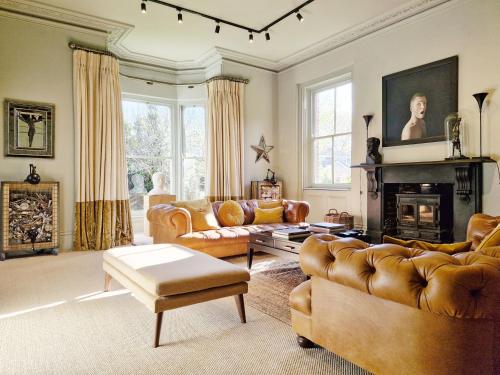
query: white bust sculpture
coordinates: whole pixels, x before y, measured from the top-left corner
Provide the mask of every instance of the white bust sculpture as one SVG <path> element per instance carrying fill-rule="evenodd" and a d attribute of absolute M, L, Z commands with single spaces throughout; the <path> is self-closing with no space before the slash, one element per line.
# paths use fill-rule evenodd
<path fill-rule="evenodd" d="M 160 172 L 157 172 L 152 175 L 153 189 L 147 194 L 150 195 L 165 195 L 169 194 L 165 189 L 165 187 L 166 177 L 164 173 Z"/>

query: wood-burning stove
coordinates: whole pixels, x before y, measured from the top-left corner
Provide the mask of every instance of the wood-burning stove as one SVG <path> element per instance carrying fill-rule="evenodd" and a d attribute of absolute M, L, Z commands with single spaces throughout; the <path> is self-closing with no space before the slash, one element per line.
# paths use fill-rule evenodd
<path fill-rule="evenodd" d="M 451 213 L 452 209 L 447 198 L 441 194 L 411 194 L 404 193 L 402 194 L 396 194 L 397 218 L 397 237 L 405 239 L 416 239 L 439 243 L 449 241 L 451 228 Z"/>

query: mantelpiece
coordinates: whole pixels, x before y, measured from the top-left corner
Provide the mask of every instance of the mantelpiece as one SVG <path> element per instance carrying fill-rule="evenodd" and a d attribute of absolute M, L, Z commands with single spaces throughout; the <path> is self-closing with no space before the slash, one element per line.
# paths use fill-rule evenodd
<path fill-rule="evenodd" d="M 478 158 L 415 162 L 376 164 L 367 164 L 353 165 L 352 168 L 362 168 L 367 172 L 368 192 L 367 202 L 368 220 L 368 231 L 374 242 L 380 242 L 383 236 L 387 231 L 387 200 L 391 199 L 395 188 L 399 184 L 440 184 L 452 187 L 453 232 L 452 239 L 456 241 L 464 241 L 468 220 L 472 214 L 482 211 L 482 196 L 483 192 L 482 179 L 482 163 L 495 163 L 491 158 Z"/>

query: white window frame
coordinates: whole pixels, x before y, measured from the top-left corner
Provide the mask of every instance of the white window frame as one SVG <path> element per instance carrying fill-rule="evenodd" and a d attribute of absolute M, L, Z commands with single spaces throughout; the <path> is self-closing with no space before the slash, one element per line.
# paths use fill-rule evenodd
<path fill-rule="evenodd" d="M 299 87 L 300 93 L 301 131 L 301 135 L 302 153 L 301 163 L 302 179 L 302 190 L 350 190 L 352 183 L 346 183 L 318 184 L 314 183 L 314 172 L 313 165 L 314 161 L 313 152 L 313 140 L 323 138 L 333 138 L 340 135 L 351 134 L 351 161 L 352 159 L 352 134 L 352 116 L 354 109 L 354 104 L 352 100 L 353 94 L 353 89 L 351 92 L 351 101 L 352 105 L 351 118 L 351 132 L 343 133 L 319 137 L 313 136 L 314 124 L 314 97 L 315 93 L 326 89 L 338 87 L 348 83 L 353 84 L 351 72 L 344 72 L 342 73 L 332 74 L 328 76 L 309 82 Z M 332 176 L 334 179 L 334 170 L 332 170 Z M 335 167 L 333 162 L 332 168 Z"/>
<path fill-rule="evenodd" d="M 171 114 L 172 134 L 171 132 L 172 142 L 171 146 L 172 154 L 172 164 L 173 182 L 170 193 L 175 194 L 177 200 L 182 200 L 183 186 L 183 170 L 182 165 L 184 157 L 184 152 L 183 148 L 184 142 L 184 134 L 182 118 L 182 108 L 192 106 L 200 106 L 204 108 L 205 114 L 205 139 L 208 139 L 208 120 L 205 100 L 171 100 L 162 98 L 126 93 L 122 93 L 122 100 L 164 105 L 170 108 Z M 204 152 L 206 165 L 208 168 L 208 142 L 205 142 L 205 147 Z M 207 192 L 207 167 L 205 173 L 205 195 Z"/>
<path fill-rule="evenodd" d="M 179 134 L 178 142 L 179 150 L 177 164 L 179 172 L 178 176 L 179 180 L 176 189 L 178 199 L 185 199 L 182 196 L 184 175 L 182 165 L 185 158 L 184 149 L 184 135 L 185 137 L 183 122 L 183 112 L 182 114 L 183 107 L 200 106 L 204 108 L 205 118 L 205 145 L 204 149 L 205 163 L 205 196 L 207 196 L 208 182 L 207 178 L 208 172 L 207 173 L 208 165 L 208 120 L 205 101 L 197 100 L 179 100 L 177 103 L 177 113 Z"/>

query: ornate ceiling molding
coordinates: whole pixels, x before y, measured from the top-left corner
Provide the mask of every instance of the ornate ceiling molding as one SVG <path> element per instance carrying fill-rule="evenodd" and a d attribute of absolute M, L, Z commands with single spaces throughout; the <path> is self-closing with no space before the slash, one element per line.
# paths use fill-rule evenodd
<path fill-rule="evenodd" d="M 132 51 L 125 47 L 124 42 L 130 32 L 134 29 L 133 25 L 101 18 L 28 0 L 0 0 L 0 15 L 24 19 L 29 18 L 37 22 L 65 27 L 82 29 L 88 32 L 105 33 L 108 49 L 124 60 L 167 69 L 173 72 L 192 71 L 203 71 L 216 64 L 220 64 L 222 60 L 237 62 L 275 72 L 286 70 L 307 60 L 318 56 L 375 32 L 453 0 L 415 0 L 380 16 L 331 36 L 284 58 L 277 60 L 270 60 L 219 47 L 212 48 L 201 55 L 197 59 L 185 61 L 177 61 L 140 53 Z"/>

